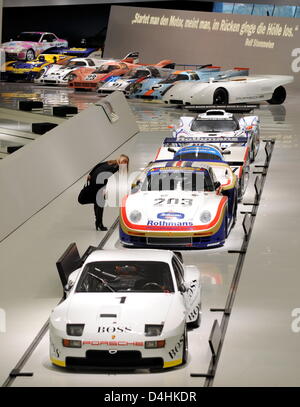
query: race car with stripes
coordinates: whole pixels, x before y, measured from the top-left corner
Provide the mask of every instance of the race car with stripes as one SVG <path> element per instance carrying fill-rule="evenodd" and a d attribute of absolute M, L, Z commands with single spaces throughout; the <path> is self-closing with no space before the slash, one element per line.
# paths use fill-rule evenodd
<path fill-rule="evenodd" d="M 120 210 L 120 241 L 124 246 L 147 247 L 156 246 L 188 248 L 205 248 L 222 246 L 235 222 L 236 218 L 238 197 L 238 188 L 237 177 L 233 172 L 228 164 L 224 162 L 196 161 L 174 161 L 158 161 L 150 163 L 137 178 L 132 185 L 131 193 L 123 198 Z"/>
<path fill-rule="evenodd" d="M 139 250 L 96 250 L 88 256 L 82 267 L 72 273 L 69 277 L 67 287 L 67 298 L 54 308 L 50 317 L 50 359 L 54 365 L 66 368 L 93 368 L 109 370 L 146 368 L 161 370 L 185 364 L 188 357 L 187 327 L 197 328 L 201 320 L 201 292 L 200 273 L 197 267 L 183 265 L 180 254 L 164 250 Z"/>
<path fill-rule="evenodd" d="M 205 138 L 207 143 L 216 142 L 221 149 L 239 146 L 249 146 L 250 163 L 254 161 L 259 149 L 260 141 L 260 122 L 258 116 L 244 116 L 238 119 L 235 114 L 229 113 L 222 109 L 209 109 L 204 113 L 193 116 L 185 116 L 181 117 L 178 125 L 171 125 L 170 128 L 173 128 L 172 136 L 174 141 L 196 143 L 203 143 L 203 138 Z M 233 143 L 229 142 L 232 137 Z M 239 137 L 241 142 L 236 141 Z"/>
<path fill-rule="evenodd" d="M 169 147 L 165 145 L 173 145 L 172 138 L 166 138 L 164 141 L 164 145 L 158 150 L 155 161 L 164 160 L 172 160 L 205 162 L 209 162 L 211 165 L 222 162 L 229 165 L 231 169 L 237 176 L 238 190 L 238 200 L 241 201 L 248 185 L 250 175 L 250 171 L 249 148 L 246 146 L 239 146 L 220 149 L 216 144 L 192 144 L 181 142 L 176 143 L 176 146 Z M 241 142 L 242 138 L 237 138 L 237 143 Z M 218 137 L 214 142 L 221 141 Z M 222 138 L 222 142 L 227 138 Z M 206 139 L 202 138 L 204 143 Z"/>

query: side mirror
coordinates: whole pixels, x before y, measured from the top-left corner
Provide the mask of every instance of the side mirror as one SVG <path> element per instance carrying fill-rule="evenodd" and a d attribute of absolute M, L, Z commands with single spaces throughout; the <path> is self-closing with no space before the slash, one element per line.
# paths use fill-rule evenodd
<path fill-rule="evenodd" d="M 131 192 L 133 192 L 133 193 L 138 191 L 139 189 L 140 183 L 141 185 L 141 180 L 138 179 L 135 184 L 134 182 L 131 186 Z"/>
<path fill-rule="evenodd" d="M 183 282 L 179 287 L 180 288 L 178 288 L 181 293 L 185 293 L 187 290 L 185 285 L 184 284 Z"/>
<path fill-rule="evenodd" d="M 67 292 L 69 292 L 73 286 L 74 284 L 74 282 L 73 281 L 70 281 L 64 286 L 64 290 Z"/>
<path fill-rule="evenodd" d="M 215 191 L 216 190 L 221 186 L 221 183 L 218 181 L 214 182 Z"/>
<path fill-rule="evenodd" d="M 231 151 L 229 150 L 226 150 L 222 151 L 222 154 L 225 155 L 230 155 L 231 153 Z"/>
<path fill-rule="evenodd" d="M 169 147 L 168 150 L 169 152 L 176 153 L 176 150 L 171 147 Z"/>

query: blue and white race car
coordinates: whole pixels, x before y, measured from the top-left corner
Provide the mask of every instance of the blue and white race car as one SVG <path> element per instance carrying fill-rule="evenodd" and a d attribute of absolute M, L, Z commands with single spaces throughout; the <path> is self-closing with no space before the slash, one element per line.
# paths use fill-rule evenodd
<path fill-rule="evenodd" d="M 120 241 L 124 246 L 147 247 L 155 247 L 205 248 L 222 246 L 236 220 L 238 196 L 237 183 L 237 178 L 228 164 L 223 162 L 199 161 L 183 160 L 185 161 L 171 160 L 167 161 L 152 162 L 133 183 L 131 193 L 123 199 L 120 215 Z"/>
<path fill-rule="evenodd" d="M 233 114 L 221 109 L 209 109 L 205 113 L 195 116 L 184 116 L 180 118 L 179 125 L 173 126 L 173 140 L 177 142 L 204 143 L 202 142 L 211 143 L 209 142 L 217 143 L 221 149 L 237 146 L 249 146 L 250 162 L 253 162 L 259 149 L 260 139 L 260 133 L 259 120 L 258 116 L 244 116 L 239 119 Z M 241 142 L 236 141 L 240 139 Z M 232 144 L 230 141 L 232 138 Z"/>
<path fill-rule="evenodd" d="M 194 70 L 174 70 L 166 79 L 153 78 L 147 79 L 139 84 L 131 90 L 130 90 L 125 94 L 131 98 L 139 98 L 151 100 L 156 99 L 162 99 L 165 93 L 176 84 L 188 82 L 192 84 L 208 80 L 214 78 L 226 78 L 243 75 L 248 75 L 249 70 L 244 68 L 236 68 L 229 70 L 222 70 L 218 67 L 209 65 L 202 65 L 204 66 Z"/>
<path fill-rule="evenodd" d="M 189 161 L 217 163 L 222 162 L 228 164 L 237 177 L 238 187 L 238 201 L 242 200 L 248 184 L 250 173 L 249 149 L 247 146 L 243 147 L 237 147 L 222 149 L 215 144 L 204 144 L 176 143 L 176 145 L 168 142 L 173 140 L 169 138 L 165 140 L 164 146 L 159 149 L 156 156 L 156 161 L 163 160 L 170 160 Z M 167 147 L 167 145 L 172 145 L 172 147 Z M 205 142 L 204 137 L 202 142 Z"/>

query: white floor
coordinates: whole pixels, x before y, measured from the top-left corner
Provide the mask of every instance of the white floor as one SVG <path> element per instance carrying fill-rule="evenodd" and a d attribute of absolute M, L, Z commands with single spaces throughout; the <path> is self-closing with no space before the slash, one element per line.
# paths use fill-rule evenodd
<path fill-rule="evenodd" d="M 52 308 L 61 299 L 62 291 L 55 265 L 56 261 L 70 242 L 75 241 L 81 253 L 90 245 L 97 245 L 105 233 L 93 230 L 94 222 L 92 208 L 77 206 L 76 199 L 83 182 L 83 178 L 0 244 L 1 267 L 0 282 L 0 307 L 6 311 L 7 328 L 5 333 L 0 333 L 0 383 L 3 383 L 48 317 Z M 253 361 L 265 355 L 274 362 L 267 366 L 274 367 L 279 348 L 268 351 L 265 341 L 256 341 L 254 337 L 245 341 L 246 332 L 267 331 L 269 326 L 259 319 L 265 304 L 268 321 L 277 322 L 277 312 L 272 312 L 270 295 L 278 290 L 277 308 L 282 298 L 289 298 L 290 291 L 283 292 L 279 289 L 292 283 L 295 300 L 298 280 L 286 280 L 282 264 L 292 261 L 291 276 L 296 277 L 296 257 L 284 260 L 284 251 L 276 248 L 279 259 L 273 256 L 273 251 L 265 253 L 268 268 L 275 269 L 277 261 L 280 266 L 275 282 L 271 277 L 261 279 L 265 271 L 260 269 L 262 260 L 257 255 L 259 247 L 269 248 L 279 230 L 284 230 L 286 218 L 282 216 L 282 224 L 277 231 L 277 221 L 283 206 L 282 200 L 290 200 L 289 211 L 297 211 L 297 204 L 292 204 L 298 191 L 294 180 L 293 194 L 284 197 L 268 183 L 272 175 L 276 178 L 282 167 L 282 159 L 286 164 L 284 179 L 290 176 L 289 166 L 294 164 L 287 159 L 292 151 L 296 158 L 296 133 L 297 113 L 295 96 L 286 106 L 286 121 L 281 120 L 285 113 L 282 107 L 263 106 L 259 112 L 262 123 L 262 138 L 274 137 L 280 139 L 276 147 L 263 196 L 263 202 L 256 220 L 250 246 L 238 291 L 217 373 L 215 385 L 246 385 L 248 373 L 244 370 L 253 367 L 253 372 L 248 382 L 255 376 Z M 48 358 L 48 338 L 46 334 L 24 367 L 22 372 L 34 372 L 33 377 L 20 377 L 13 382 L 13 386 L 120 386 L 203 386 L 204 378 L 190 378 L 190 373 L 206 373 L 210 360 L 208 339 L 214 319 L 221 319 L 222 313 L 211 313 L 209 308 L 224 308 L 238 255 L 226 253 L 230 249 L 240 249 L 243 235 L 241 226 L 242 216 L 239 215 L 237 223 L 223 248 L 206 251 L 183 251 L 184 261 L 188 264 L 197 264 L 202 271 L 203 297 L 202 323 L 200 328 L 189 332 L 189 360 L 185 367 L 155 374 L 139 371 L 133 374 L 120 373 L 116 374 L 87 374 L 71 373 L 52 366 Z M 137 170 L 152 158 L 166 133 L 161 132 L 172 118 L 171 110 L 162 111 L 148 103 L 138 118 L 143 129 L 151 131 L 140 133 L 122 147 L 122 151 L 132 157 L 130 170 Z M 117 209 L 108 209 L 105 213 L 105 222 L 109 227 L 117 215 Z M 117 230 L 112 236 L 105 247 L 119 248 Z M 286 320 L 281 317 L 277 327 L 279 332 L 290 326 L 289 312 Z M 254 192 L 252 175 L 244 201 L 252 201 Z M 262 148 L 255 164 L 262 164 L 264 159 Z M 264 224 L 273 226 L 271 234 L 267 236 Z M 248 282 L 243 279 L 245 275 L 253 278 L 248 293 Z M 292 229 L 294 245 L 298 242 L 296 229 Z M 284 341 L 279 341 L 284 354 L 287 348 Z M 254 298 L 262 293 L 258 308 Z M 291 361 L 287 360 L 284 370 L 289 370 Z M 270 201 L 275 215 L 270 218 Z M 179 117 L 180 111 L 173 112 L 173 119 Z M 251 354 L 247 354 L 247 344 L 251 344 Z M 287 238 L 292 234 L 287 233 L 283 243 L 288 244 Z M 240 203 L 239 210 L 249 210 Z M 258 291 L 262 282 L 268 286 Z M 293 342 L 297 343 L 297 335 L 293 333 Z M 248 323 L 249 308 L 253 314 Z M 281 385 L 289 385 L 284 380 L 285 372 Z M 246 358 L 244 368 L 240 361 Z M 285 138 L 294 131 L 291 139 Z M 244 308 L 243 297 L 248 307 Z M 275 182 L 276 189 L 281 187 Z"/>

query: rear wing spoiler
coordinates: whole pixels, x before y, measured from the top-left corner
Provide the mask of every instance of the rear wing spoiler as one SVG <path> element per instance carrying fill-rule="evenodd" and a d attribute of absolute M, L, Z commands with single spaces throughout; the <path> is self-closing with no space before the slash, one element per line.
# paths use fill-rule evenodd
<path fill-rule="evenodd" d="M 213 137 L 215 138 L 209 137 L 187 137 L 183 140 L 178 140 L 177 138 L 173 137 L 169 137 L 164 139 L 163 144 L 164 145 L 166 146 L 170 144 L 179 146 L 187 144 L 196 143 L 206 143 L 210 144 L 221 143 L 239 143 L 239 144 L 248 142 L 248 138 L 246 137 Z"/>
<path fill-rule="evenodd" d="M 243 105 L 235 104 L 237 105 L 187 105 L 181 106 L 190 111 L 199 112 L 205 112 L 210 109 L 220 109 L 224 110 L 229 113 L 248 113 L 254 110 L 259 108 L 259 104 L 255 104 Z"/>
<path fill-rule="evenodd" d="M 211 64 L 177 64 L 177 63 L 175 64 L 176 68 L 179 67 L 183 68 L 183 70 L 189 69 L 198 70 L 206 68 L 221 68 L 219 67 L 214 66 Z"/>

